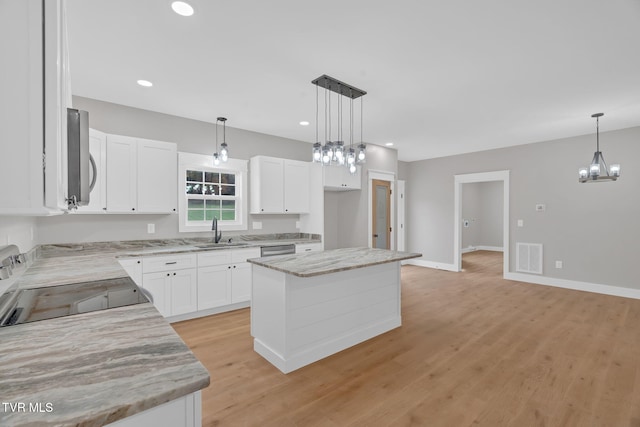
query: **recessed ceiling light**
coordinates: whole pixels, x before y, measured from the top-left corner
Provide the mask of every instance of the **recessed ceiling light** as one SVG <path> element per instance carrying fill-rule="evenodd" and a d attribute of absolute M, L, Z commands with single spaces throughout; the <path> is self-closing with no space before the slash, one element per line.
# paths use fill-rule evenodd
<path fill-rule="evenodd" d="M 384 144 L 387 146 L 392 146 L 395 144 L 392 142 L 388 142 Z"/>
<path fill-rule="evenodd" d="M 144 87 L 150 87 L 154 85 L 149 81 L 145 80 L 137 80 L 137 84 Z"/>
<path fill-rule="evenodd" d="M 189 16 L 193 15 L 194 11 L 193 7 L 187 3 L 182 1 L 174 1 L 171 5 L 172 8 L 174 12 L 182 16 Z"/>
<path fill-rule="evenodd" d="M 302 121 L 298 123 L 302 126 L 308 126 L 310 123 L 307 121 Z"/>

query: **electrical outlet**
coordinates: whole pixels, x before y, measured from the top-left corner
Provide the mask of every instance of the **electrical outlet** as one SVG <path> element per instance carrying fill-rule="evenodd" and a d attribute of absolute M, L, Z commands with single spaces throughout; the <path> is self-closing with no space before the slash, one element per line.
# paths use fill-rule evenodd
<path fill-rule="evenodd" d="M 295 224 L 296 229 L 300 229 L 300 221 L 296 221 Z"/>
<path fill-rule="evenodd" d="M 555 268 L 558 269 L 562 269 L 563 267 L 563 261 L 555 261 Z"/>
<path fill-rule="evenodd" d="M 517 226 L 520 227 L 524 227 L 524 221 L 522 219 L 518 219 L 517 222 Z"/>
<path fill-rule="evenodd" d="M 151 223 L 149 224 L 147 224 L 147 233 L 150 234 L 154 234 L 155 232 L 155 224 Z"/>
<path fill-rule="evenodd" d="M 546 205 L 544 204 L 536 204 L 535 209 L 537 212 L 541 212 L 546 210 Z"/>
<path fill-rule="evenodd" d="M 255 231 L 256 230 L 262 229 L 262 222 L 260 221 L 254 221 L 252 225 L 252 227 Z"/>

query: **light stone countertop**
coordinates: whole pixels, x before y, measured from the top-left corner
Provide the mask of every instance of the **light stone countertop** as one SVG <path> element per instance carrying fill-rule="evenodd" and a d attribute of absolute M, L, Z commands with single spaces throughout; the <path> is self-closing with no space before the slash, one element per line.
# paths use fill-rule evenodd
<path fill-rule="evenodd" d="M 202 389 L 209 384 L 209 374 L 152 304 L 146 303 L 0 328 L 0 401 L 42 404 L 52 403 L 53 411 L 49 413 L 7 413 L 0 404 L 0 426 L 100 426 L 137 413 Z M 267 240 L 248 240 L 246 246 L 222 247 L 218 249 L 198 248 L 193 245 L 207 243 L 210 239 L 94 243 L 61 245 L 45 245 L 37 249 L 38 256 L 15 282 L 19 288 L 30 288 L 128 277 L 116 258 L 234 249 L 276 244 L 299 243 L 315 243 L 320 241 L 293 234 Z"/>
<path fill-rule="evenodd" d="M 250 263 L 300 277 L 310 277 L 338 272 L 420 257 L 420 253 L 415 253 L 366 248 L 346 248 L 342 249 L 328 250 L 320 252 L 308 252 L 299 254 L 250 259 Z"/>
<path fill-rule="evenodd" d="M 3 402 L 22 402 L 46 405 L 51 404 L 52 412 L 6 412 L 0 405 L 0 426 L 101 426 L 205 388 L 209 383 L 209 373 L 150 302 L 141 304 L 23 324 L 0 329 L 0 397 Z"/>

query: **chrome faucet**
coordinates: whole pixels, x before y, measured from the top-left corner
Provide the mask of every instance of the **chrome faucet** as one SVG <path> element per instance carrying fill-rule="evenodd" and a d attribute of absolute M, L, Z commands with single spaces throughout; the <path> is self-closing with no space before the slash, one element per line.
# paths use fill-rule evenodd
<path fill-rule="evenodd" d="M 218 219 L 214 216 L 212 223 L 212 230 L 214 233 L 214 243 L 219 243 L 222 237 L 222 232 L 218 230 Z"/>

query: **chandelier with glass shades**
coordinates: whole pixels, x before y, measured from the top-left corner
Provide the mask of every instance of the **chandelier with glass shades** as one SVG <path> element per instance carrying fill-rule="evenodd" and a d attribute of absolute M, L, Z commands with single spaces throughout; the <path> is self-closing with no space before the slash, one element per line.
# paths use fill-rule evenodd
<path fill-rule="evenodd" d="M 362 98 L 366 92 L 327 75 L 323 75 L 311 82 L 316 86 L 316 141 L 313 145 L 313 162 L 329 165 L 334 164 L 347 167 L 351 175 L 357 172 L 356 164 L 366 162 L 366 145 L 363 141 L 363 105 Z M 360 98 L 360 143 L 354 148 L 353 130 L 354 126 L 354 100 Z M 319 91 L 320 87 L 324 88 L 324 144 L 319 141 L 319 112 L 320 100 Z M 346 148 L 343 136 L 343 130 L 344 122 L 343 118 L 344 110 L 343 103 L 345 97 L 349 102 L 349 144 Z M 337 94 L 335 104 L 336 119 L 332 122 L 333 114 L 331 96 L 332 92 Z M 336 139 L 332 139 L 333 124 L 335 124 L 337 131 L 335 135 Z"/>
<path fill-rule="evenodd" d="M 597 126 L 596 151 L 589 167 L 581 167 L 579 170 L 579 182 L 582 183 L 592 182 L 615 181 L 620 177 L 621 164 L 612 164 L 608 169 L 603 155 L 599 147 L 599 118 L 605 114 L 603 113 L 596 113 L 590 116 L 596 118 Z"/>
<path fill-rule="evenodd" d="M 216 121 L 216 151 L 213 155 L 214 165 L 219 165 L 221 162 L 226 163 L 228 159 L 228 146 L 226 142 L 226 117 L 218 117 Z M 219 147 L 218 142 L 218 122 L 222 122 L 223 128 L 223 142 Z"/>

